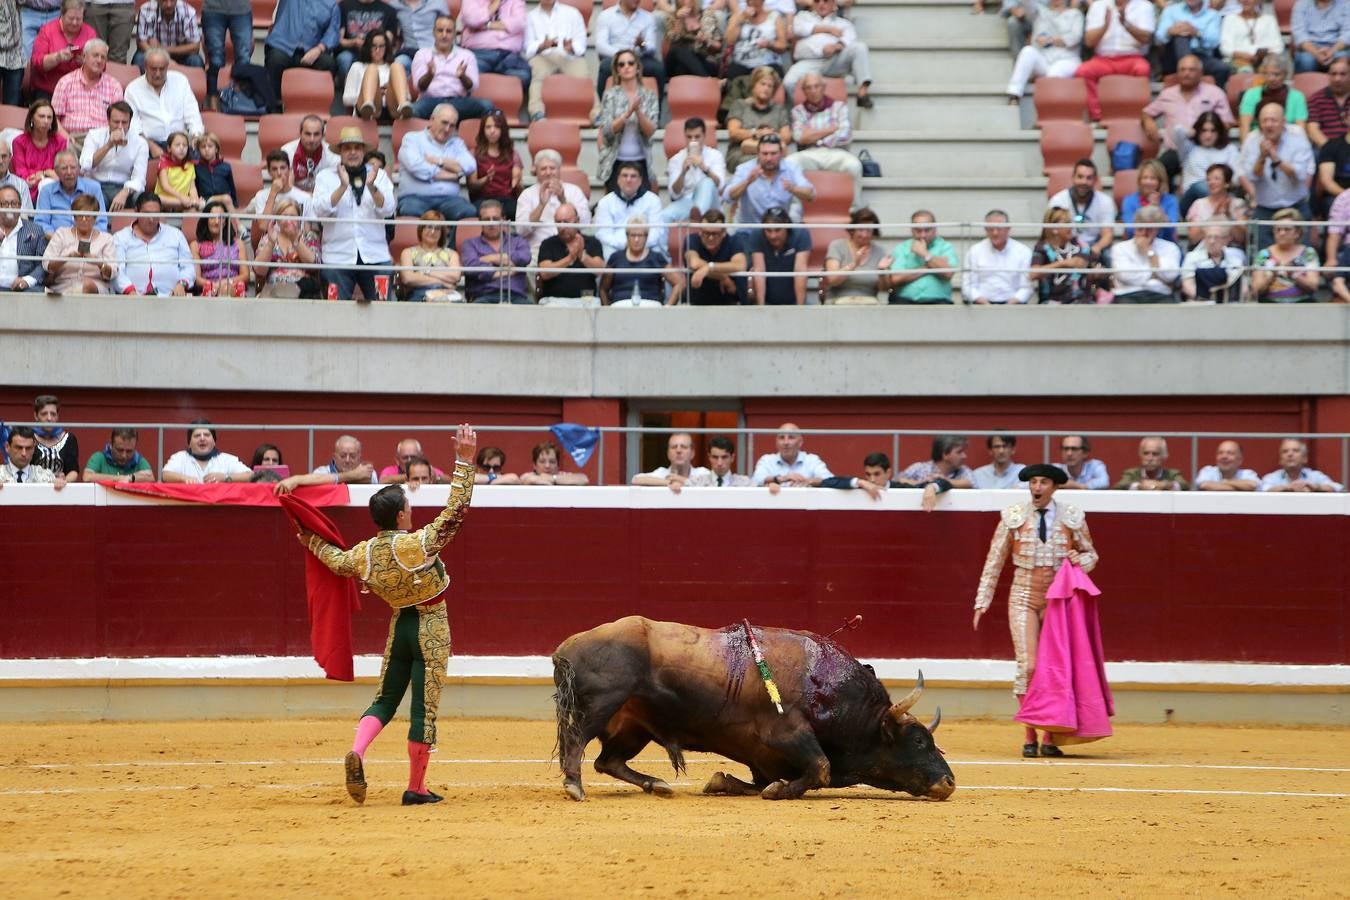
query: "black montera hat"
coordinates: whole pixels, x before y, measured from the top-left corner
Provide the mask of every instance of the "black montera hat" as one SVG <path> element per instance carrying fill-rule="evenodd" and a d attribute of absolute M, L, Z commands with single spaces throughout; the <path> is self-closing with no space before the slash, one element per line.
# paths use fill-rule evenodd
<path fill-rule="evenodd" d="M 1038 476 L 1050 478 L 1057 485 L 1064 485 L 1068 480 L 1068 476 L 1065 471 L 1051 464 L 1040 463 L 1026 466 L 1018 473 L 1019 480 L 1026 482 L 1032 478 Z"/>

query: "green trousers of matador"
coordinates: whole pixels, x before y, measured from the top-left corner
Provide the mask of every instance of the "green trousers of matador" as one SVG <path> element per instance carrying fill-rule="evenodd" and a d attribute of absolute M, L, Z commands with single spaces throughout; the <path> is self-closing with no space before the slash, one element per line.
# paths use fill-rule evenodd
<path fill-rule="evenodd" d="M 442 684 L 451 650 L 446 604 L 439 601 L 432 605 L 418 605 L 395 611 L 391 620 L 376 698 L 363 715 L 377 717 L 385 726 L 392 719 L 410 684 L 412 689 L 409 740 L 432 745 L 436 744 L 436 721 Z"/>

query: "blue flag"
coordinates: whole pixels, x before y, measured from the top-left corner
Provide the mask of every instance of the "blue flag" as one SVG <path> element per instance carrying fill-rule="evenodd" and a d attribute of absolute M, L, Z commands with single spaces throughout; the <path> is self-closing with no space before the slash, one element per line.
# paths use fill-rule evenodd
<path fill-rule="evenodd" d="M 600 430 L 573 423 L 560 423 L 550 427 L 551 431 L 565 450 L 573 459 L 578 467 L 584 467 L 591 457 L 599 441 Z"/>

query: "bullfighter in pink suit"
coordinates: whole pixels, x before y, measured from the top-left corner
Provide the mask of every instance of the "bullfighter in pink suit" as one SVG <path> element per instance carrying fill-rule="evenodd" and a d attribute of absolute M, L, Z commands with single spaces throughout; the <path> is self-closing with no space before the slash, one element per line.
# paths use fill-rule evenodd
<path fill-rule="evenodd" d="M 1050 465 L 1038 464 L 1025 467 L 1018 476 L 1029 485 L 1031 500 L 1004 509 L 989 550 L 977 590 L 973 627 L 977 630 L 981 618 L 990 606 L 1003 564 L 1011 554 L 1015 570 L 1009 596 L 1009 623 L 1017 666 L 1013 691 L 1021 705 L 1036 665 L 1041 623 L 1047 606 L 1046 591 L 1066 558 L 1088 573 L 1099 561 L 1081 509 L 1054 501 L 1054 492 L 1068 478 L 1062 470 Z M 1035 728 L 1026 727 L 1023 757 L 1038 756 Z M 1063 755 L 1047 733 L 1040 747 L 1040 755 L 1055 757 Z"/>

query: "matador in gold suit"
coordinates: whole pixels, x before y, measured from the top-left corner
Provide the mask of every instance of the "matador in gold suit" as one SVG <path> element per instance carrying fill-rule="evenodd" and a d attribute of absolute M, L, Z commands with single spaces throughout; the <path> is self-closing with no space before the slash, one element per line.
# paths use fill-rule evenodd
<path fill-rule="evenodd" d="M 1054 466 L 1040 464 L 1024 467 L 1018 478 L 1029 483 L 1031 500 L 1004 509 L 990 545 L 975 598 L 975 628 L 990 605 L 1004 564 L 1010 555 L 1015 569 L 1009 595 L 1008 619 L 1017 665 L 1013 691 L 1021 703 L 1035 668 L 1041 624 L 1046 607 L 1046 592 L 1065 559 L 1075 562 L 1086 572 L 1092 571 L 1098 560 L 1082 510 L 1072 505 L 1058 503 L 1052 498 L 1058 486 L 1068 480 L 1064 471 Z M 1028 729 L 1023 756 L 1036 756 L 1035 731 Z M 1043 756 L 1063 755 L 1047 736 L 1040 749 Z"/>
<path fill-rule="evenodd" d="M 451 647 L 444 593 L 451 583 L 439 553 L 455 536 L 469 507 L 476 472 L 473 463 L 476 435 L 465 425 L 458 430 L 457 459 L 446 506 L 430 524 L 416 531 L 411 530 L 411 508 L 402 485 L 391 485 L 377 492 L 370 501 L 371 516 L 382 530 L 374 537 L 344 551 L 310 532 L 301 532 L 300 541 L 336 574 L 360 579 L 364 591 L 374 592 L 394 609 L 389 630 L 376 697 L 359 722 L 355 742 L 344 763 L 348 793 L 359 803 L 365 800 L 364 751 L 392 718 L 410 684 L 412 692 L 409 738 L 410 778 L 403 805 L 437 802 L 443 798 L 425 788 L 425 775 L 430 751 L 436 740 L 436 715 Z"/>

